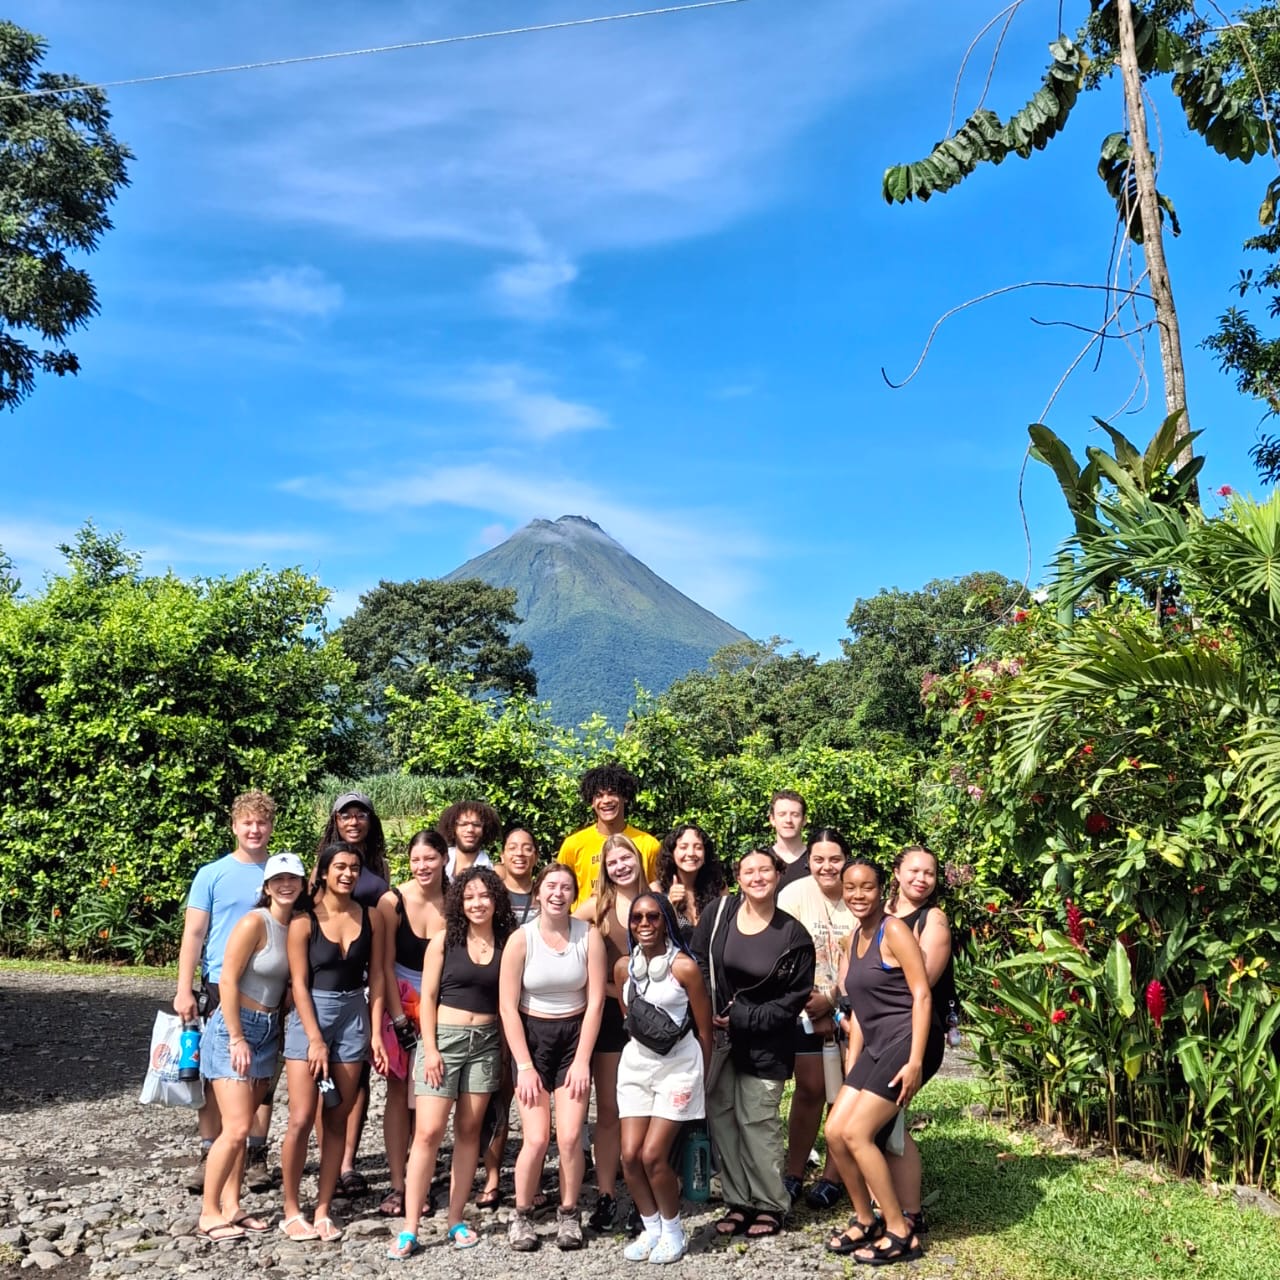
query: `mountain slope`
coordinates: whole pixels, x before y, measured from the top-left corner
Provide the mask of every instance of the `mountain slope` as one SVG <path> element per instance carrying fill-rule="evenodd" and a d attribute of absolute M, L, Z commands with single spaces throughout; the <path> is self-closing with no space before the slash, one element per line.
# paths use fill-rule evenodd
<path fill-rule="evenodd" d="M 517 612 L 525 621 L 512 632 L 512 639 L 530 645 L 540 698 L 550 699 L 557 722 L 576 725 L 597 710 L 619 725 L 633 700 L 635 683 L 654 693 L 664 691 L 674 680 L 701 666 L 716 649 L 746 638 L 743 633 L 689 599 L 650 570 L 588 518 L 566 515 L 555 521 L 536 519 L 504 542 L 445 576 L 446 582 L 473 577 L 517 591 Z"/>

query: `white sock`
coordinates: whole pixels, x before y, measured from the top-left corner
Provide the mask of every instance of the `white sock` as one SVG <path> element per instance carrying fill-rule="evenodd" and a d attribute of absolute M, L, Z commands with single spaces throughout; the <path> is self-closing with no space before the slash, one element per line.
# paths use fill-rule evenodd
<path fill-rule="evenodd" d="M 681 1221 L 678 1216 L 671 1219 L 661 1218 L 661 1232 L 663 1236 L 677 1242 L 684 1242 L 685 1236 Z"/>
<path fill-rule="evenodd" d="M 663 1221 L 659 1213 L 655 1212 L 651 1215 L 641 1215 L 641 1220 L 647 1236 L 651 1243 L 656 1243 L 660 1238 L 662 1231 Z"/>

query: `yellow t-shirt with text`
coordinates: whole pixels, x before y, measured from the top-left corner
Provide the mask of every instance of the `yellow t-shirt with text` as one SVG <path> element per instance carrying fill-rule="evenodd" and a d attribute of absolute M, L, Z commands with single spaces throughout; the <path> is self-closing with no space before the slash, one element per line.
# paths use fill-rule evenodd
<path fill-rule="evenodd" d="M 557 861 L 572 868 L 578 880 L 578 892 L 571 910 L 576 910 L 581 904 L 593 895 L 600 870 L 602 850 L 606 837 L 594 824 L 568 836 L 564 841 L 557 856 Z M 621 833 L 635 844 L 642 857 L 642 875 L 647 885 L 655 879 L 660 842 L 650 834 L 627 825 Z"/>

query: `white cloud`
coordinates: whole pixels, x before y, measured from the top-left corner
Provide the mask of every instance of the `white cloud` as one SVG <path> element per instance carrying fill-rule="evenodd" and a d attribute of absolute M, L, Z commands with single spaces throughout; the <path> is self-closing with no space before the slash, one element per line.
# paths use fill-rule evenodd
<path fill-rule="evenodd" d="M 536 386 L 537 375 L 518 365 L 479 366 L 470 377 L 448 383 L 435 389 L 437 395 L 460 402 L 489 406 L 518 429 L 523 436 L 541 442 L 569 433 L 606 427 L 609 422 L 603 413 L 588 404 L 568 400 Z"/>
<path fill-rule="evenodd" d="M 226 306 L 248 309 L 278 318 L 303 319 L 327 319 L 342 307 L 344 296 L 342 286 L 328 279 L 317 267 L 305 266 L 268 268 L 254 276 L 216 286 L 210 291 L 214 301 Z"/>
<path fill-rule="evenodd" d="M 579 275 L 579 269 L 563 255 L 553 254 L 548 256 L 534 257 L 495 272 L 491 281 L 501 307 L 511 314 L 531 318 L 544 318 L 557 310 L 567 288 Z"/>
<path fill-rule="evenodd" d="M 509 260 L 481 265 L 490 295 L 503 307 L 534 318 L 555 310 L 586 254 L 665 243 L 713 231 L 774 200 L 788 187 L 791 145 L 828 110 L 882 70 L 859 56 L 869 30 L 896 13 L 887 0 L 757 4 L 189 81 L 168 124 L 193 136 L 167 186 L 193 193 L 198 215 L 335 231 L 356 241 L 437 243 L 480 250 Z M 165 24 L 168 65 L 317 52 L 588 16 L 581 0 L 469 3 L 281 4 L 267 12 L 242 0 L 224 0 L 204 19 Z"/>
<path fill-rule="evenodd" d="M 364 476 L 359 484 L 337 484 L 325 477 L 299 477 L 282 483 L 283 491 L 350 510 L 388 515 L 442 505 L 502 516 L 517 523 L 569 514 L 586 516 L 673 585 L 707 608 L 728 617 L 758 587 L 758 566 L 770 552 L 758 534 L 725 511 L 631 507 L 611 492 L 556 474 L 536 474 L 526 467 L 518 470 L 484 461 L 472 464 L 429 468 L 390 478 L 384 473 Z"/>

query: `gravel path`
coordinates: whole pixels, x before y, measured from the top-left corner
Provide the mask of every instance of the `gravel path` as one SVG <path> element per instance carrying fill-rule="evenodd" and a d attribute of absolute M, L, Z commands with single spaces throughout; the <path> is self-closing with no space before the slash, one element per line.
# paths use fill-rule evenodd
<path fill-rule="evenodd" d="M 337 1245 L 291 1244 L 276 1233 L 213 1246 L 194 1236 L 199 1201 L 184 1188 L 195 1147 L 194 1113 L 137 1104 L 155 1011 L 170 1004 L 172 983 L 156 979 L 3 972 L 0 976 L 0 1278 L 49 1269 L 61 1280 L 77 1277 L 166 1276 L 219 1277 L 265 1271 L 276 1277 L 365 1277 L 409 1273 L 451 1277 L 480 1272 L 489 1280 L 515 1280 L 518 1274 L 586 1280 L 601 1269 L 636 1270 L 622 1259 L 623 1236 L 592 1237 L 581 1253 L 562 1254 L 549 1241 L 534 1255 L 515 1255 L 505 1245 L 506 1210 L 471 1215 L 484 1237 L 477 1249 L 461 1254 L 444 1247 L 442 1215 L 422 1222 L 424 1253 L 407 1265 L 384 1258 L 396 1223 L 375 1213 L 389 1183 L 381 1147 L 382 1091 L 376 1079 L 360 1165 L 372 1190 L 359 1200 L 334 1202 L 345 1236 Z M 692 1245 L 688 1257 L 668 1269 L 674 1278 L 844 1277 L 845 1265 L 822 1250 L 828 1225 L 844 1214 L 816 1216 L 801 1207 L 789 1232 L 748 1245 L 717 1240 L 710 1229 L 721 1205 L 687 1206 Z M 279 1192 L 245 1196 L 244 1208 L 275 1223 L 280 1217 Z M 950 1274 L 952 1259 L 938 1254 L 908 1268 L 914 1280 Z M 285 1099 L 282 1081 L 270 1149 L 276 1160 Z M 315 1173 L 314 1161 L 304 1182 L 304 1204 Z M 502 1184 L 510 1202 L 510 1169 Z"/>

